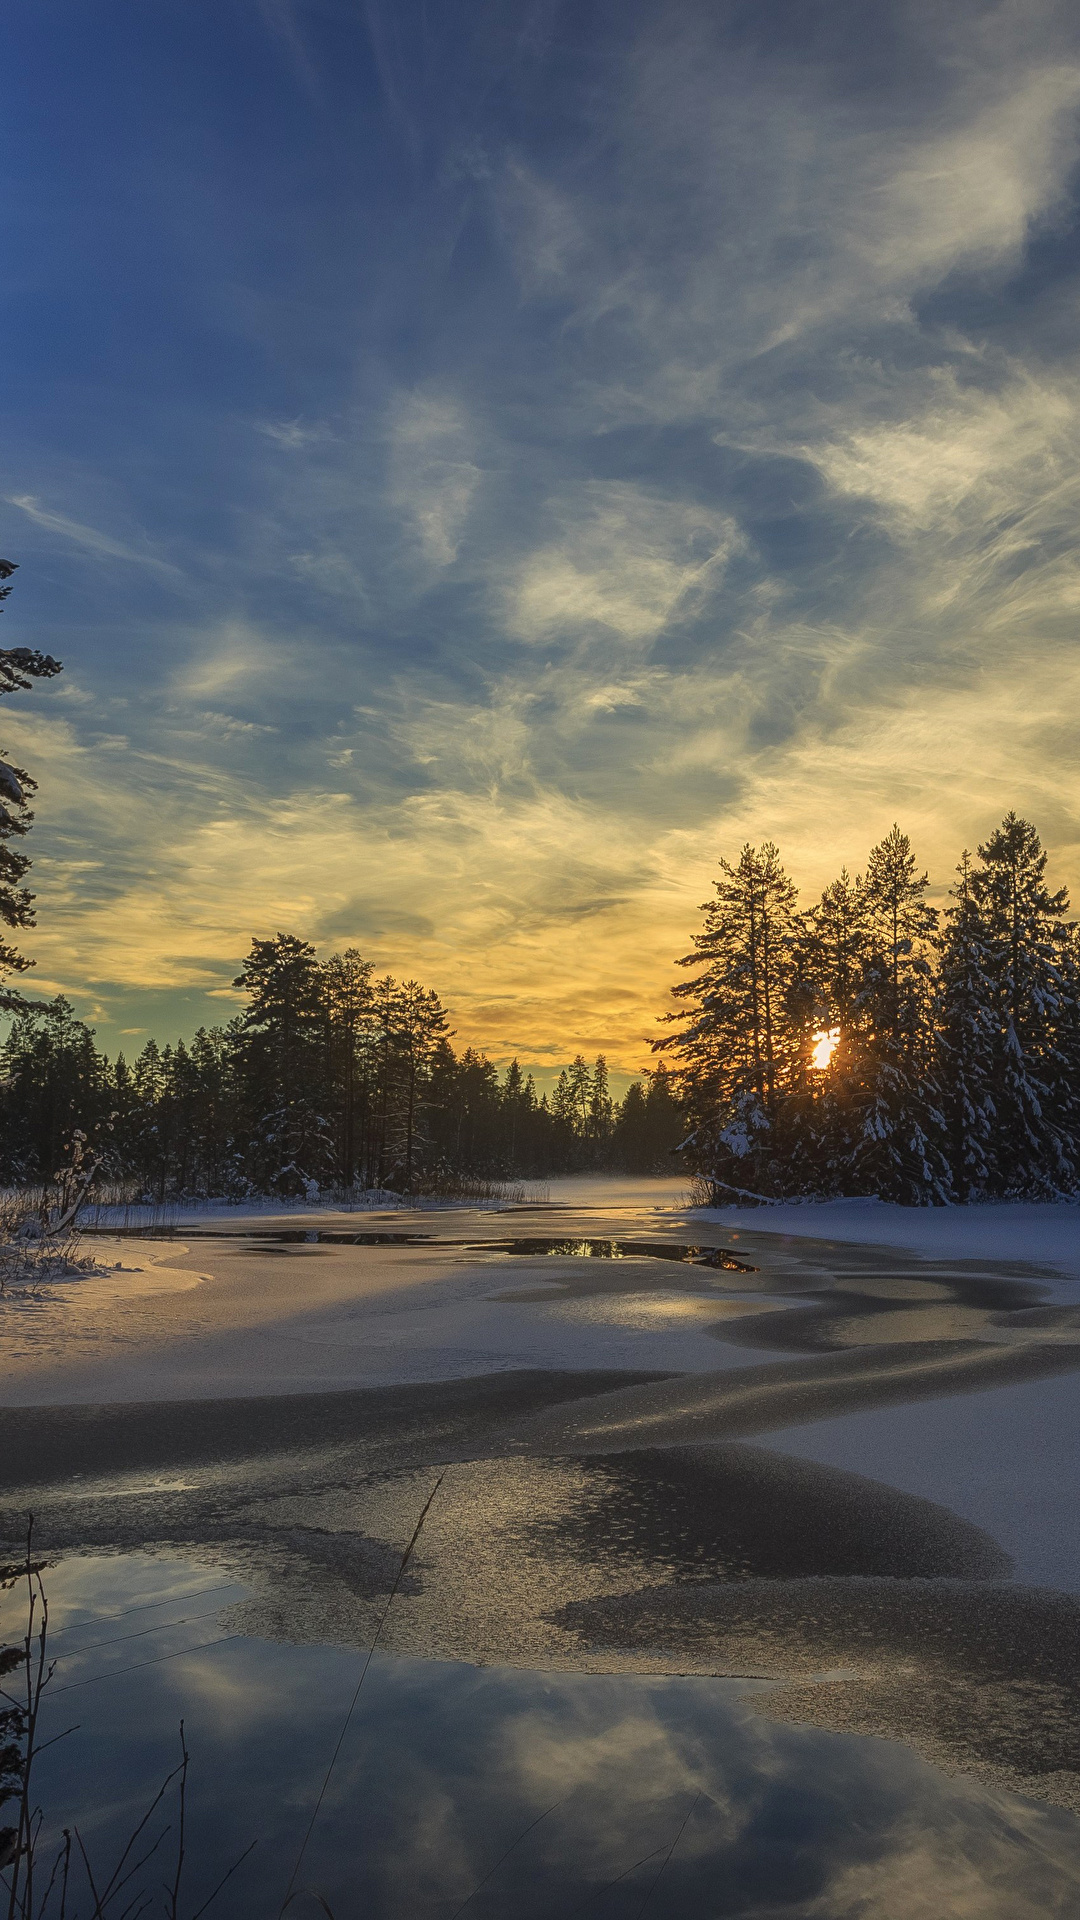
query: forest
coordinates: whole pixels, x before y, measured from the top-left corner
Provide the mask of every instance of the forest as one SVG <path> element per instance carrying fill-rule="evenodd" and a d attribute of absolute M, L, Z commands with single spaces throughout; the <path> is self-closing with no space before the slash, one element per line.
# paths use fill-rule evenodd
<path fill-rule="evenodd" d="M 33 1002 L 13 984 L 33 963 L 0 939 L 0 1010 L 10 1021 L 0 1049 L 0 1181 L 19 1186 L 53 1180 L 75 1152 L 152 1198 L 183 1195 L 309 1194 L 365 1188 L 449 1193 L 466 1178 L 500 1180 L 603 1168 L 641 1174 L 686 1169 L 716 1202 L 868 1195 L 913 1206 L 1080 1193 L 1080 935 L 1065 888 L 1051 889 L 1047 856 L 1034 825 L 1011 811 L 973 855 L 964 851 L 944 910 L 929 903 L 930 880 L 898 825 L 870 852 L 863 874 L 844 871 L 805 909 L 773 843 L 744 847 L 737 865 L 723 860 L 654 1046 L 659 1063 L 613 1102 L 605 1059 L 574 1058 L 548 1098 L 514 1060 L 501 1074 L 481 1050 L 454 1051 L 447 1012 L 431 987 L 382 975 L 353 947 L 324 959 L 295 933 L 255 938 L 235 983 L 245 1007 L 229 1024 L 110 1062 L 65 998 Z M 0 924 L 15 931 L 35 924 L 23 839 L 32 825 L 32 776 L 0 755 Z M 30 648 L 0 648 L 0 698 L 57 676 L 62 663 Z M 0 559 L 0 611 L 16 566 Z"/>
<path fill-rule="evenodd" d="M 471 1048 L 455 1053 L 446 1013 L 434 990 L 382 976 L 352 948 L 320 962 L 310 942 L 282 933 L 254 941 L 237 981 L 247 1006 L 232 1022 L 163 1047 L 150 1040 L 133 1062 L 107 1059 L 64 998 L 14 1007 L 0 1062 L 0 1179 L 15 1184 L 47 1181 L 62 1164 L 76 1128 L 89 1137 L 112 1177 L 153 1198 L 271 1193 L 298 1196 L 363 1187 L 402 1192 L 454 1190 L 464 1176 L 501 1180 L 606 1168 L 638 1173 L 671 1170 L 670 1154 L 686 1129 L 666 1070 L 645 1077 L 614 1103 L 603 1056 L 590 1065 L 579 1055 L 560 1075 L 550 1100 L 514 1060 L 501 1075 L 488 1058 Z"/>
<path fill-rule="evenodd" d="M 702 917 L 658 1047 L 671 1064 L 673 1081 L 687 1113 L 686 1157 L 707 1177 L 717 1200 L 866 1194 L 910 1205 L 1076 1195 L 1080 1166 L 1080 929 L 1069 919 L 1068 893 L 1047 882 L 1047 856 L 1034 825 L 1011 812 L 974 855 L 963 854 L 943 913 L 926 900 L 930 884 L 898 826 L 870 852 L 863 875 L 842 874 L 805 910 L 773 844 L 745 846 L 736 866 L 723 861 Z"/>
<path fill-rule="evenodd" d="M 665 1170 L 685 1128 L 668 1072 L 662 1069 L 631 1085 L 621 1103 L 613 1101 L 604 1057 L 589 1065 L 579 1053 L 547 1098 L 513 1060 L 501 1076 L 487 1056 L 471 1048 L 456 1054 L 446 1011 L 431 988 L 382 975 L 354 948 L 319 961 L 314 946 L 291 933 L 254 939 L 236 982 L 245 1007 L 232 1021 L 163 1047 L 151 1039 L 133 1062 L 107 1059 L 66 998 L 32 1000 L 15 985 L 34 963 L 7 940 L 0 938 L 0 1013 L 9 1020 L 0 1048 L 0 1183 L 31 1187 L 66 1177 L 74 1161 L 151 1200 L 176 1196 L 309 1195 L 377 1189 L 405 1192 L 460 1191 L 464 1180 L 494 1181 L 608 1167 L 634 1173 Z M 35 925 L 35 900 L 26 883 L 32 862 L 21 846 L 32 825 L 35 780 L 0 753 L 0 925 L 16 932 Z M 34 648 L 0 648 L 0 700 L 60 674 L 63 664 Z M 0 559 L 0 612 L 11 594 L 15 563 Z"/>

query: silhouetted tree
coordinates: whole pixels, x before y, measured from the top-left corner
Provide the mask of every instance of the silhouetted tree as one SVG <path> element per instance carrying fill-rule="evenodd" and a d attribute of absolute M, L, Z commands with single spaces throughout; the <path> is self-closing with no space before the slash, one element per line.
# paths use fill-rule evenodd
<path fill-rule="evenodd" d="M 23 884 L 32 864 L 27 856 L 15 850 L 10 843 L 26 837 L 34 818 L 28 803 L 37 786 L 26 770 L 8 761 L 6 754 L 0 756 L 0 922 L 12 929 L 22 929 L 34 925 L 33 895 Z M 33 680 L 50 678 L 61 672 L 61 664 L 48 655 L 30 648 L 0 648 L 0 697 L 29 689 Z M 0 938 L 0 982 L 11 973 L 22 973 L 34 964 L 10 944 Z M 11 577 L 17 568 L 11 561 L 0 559 L 0 610 L 11 592 Z M 0 985 L 0 1011 L 16 1007 L 20 996 L 11 988 Z"/>
<path fill-rule="evenodd" d="M 796 980 L 796 890 L 785 873 L 776 846 L 767 842 L 759 849 L 744 845 L 737 868 L 722 859 L 713 899 L 702 905 L 703 929 L 693 937 L 695 950 L 677 963 L 696 972 L 672 991 L 683 1007 L 669 1017 L 680 1031 L 658 1042 L 675 1056 L 680 1089 L 701 1153 L 727 1166 L 733 1184 L 771 1182 L 779 1110 L 802 1040 L 792 1014 L 791 993 Z"/>
<path fill-rule="evenodd" d="M 1068 1100 L 1060 1083 L 1068 1076 L 1070 1062 L 1057 1044 L 1066 1010 L 1071 932 L 1066 920 L 1069 904 L 1067 889 L 1050 892 L 1045 876 L 1047 857 L 1034 826 L 1011 812 L 978 851 L 980 865 L 971 871 L 970 888 L 978 913 L 988 988 L 996 1016 L 991 1056 L 991 1087 L 995 1113 L 992 1184 L 996 1193 L 1051 1194 L 1071 1188 L 1076 1172 L 1075 1149 L 1060 1124 Z"/>
<path fill-rule="evenodd" d="M 256 1184 L 284 1193 L 301 1193 L 326 1177 L 332 1152 L 324 1106 L 324 1005 L 321 979 L 313 945 L 280 932 L 271 939 L 255 939 L 236 982 L 249 996 L 244 1022 L 246 1041 L 242 1057 L 244 1118 L 249 1136 L 248 1150 Z"/>
<path fill-rule="evenodd" d="M 984 925 L 972 888 L 970 854 L 965 850 L 959 863 L 942 941 L 939 980 L 939 1047 L 953 1191 L 962 1204 L 983 1196 L 993 1183 L 992 1165 L 995 1112 L 992 1088 L 994 1051 L 998 1026 Z"/>

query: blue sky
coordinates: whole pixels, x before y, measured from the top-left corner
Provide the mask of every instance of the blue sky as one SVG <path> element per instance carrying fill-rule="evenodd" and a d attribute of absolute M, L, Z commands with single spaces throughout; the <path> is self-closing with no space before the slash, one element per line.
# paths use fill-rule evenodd
<path fill-rule="evenodd" d="M 441 990 L 461 1038 L 553 1065 L 581 1048 L 636 1067 L 719 854 L 771 835 L 808 895 L 900 819 L 943 891 L 957 856 L 1014 804 L 1037 820 L 1061 880 L 1080 881 L 1077 297 L 1080 19 L 1069 5 L 676 4 L 284 0 L 38 0 L 8 22 L 5 68 L 0 549 L 20 563 L 6 639 L 49 647 L 66 661 L 62 678 L 9 705 L 3 739 L 41 779 L 35 852 L 37 989 L 66 991 L 113 1048 L 231 1015 L 233 976 L 251 935 L 295 930 L 327 949 L 347 942 Z"/>

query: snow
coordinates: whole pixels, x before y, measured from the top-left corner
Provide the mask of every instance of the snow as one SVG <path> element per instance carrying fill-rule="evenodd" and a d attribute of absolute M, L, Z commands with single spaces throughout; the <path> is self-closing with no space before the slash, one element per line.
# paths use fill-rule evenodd
<path fill-rule="evenodd" d="M 95 1253 L 122 1268 L 50 1290 L 48 1297 L 0 1311 L 6 1363 L 0 1402 L 8 1406 L 218 1398 L 445 1379 L 516 1368 L 625 1368 L 694 1374 L 797 1360 L 702 1332 L 708 1322 L 749 1309 L 791 1307 L 782 1280 L 799 1245 L 789 1243 L 766 1292 L 727 1286 L 709 1304 L 678 1268 L 654 1273 L 634 1262 L 606 1271 L 570 1258 L 507 1257 L 476 1244 L 506 1232 L 485 1206 L 429 1221 L 385 1206 L 385 1227 L 433 1235 L 410 1248 L 303 1245 L 266 1251 L 238 1240 L 95 1243 Z M 820 1419 L 755 1436 L 752 1444 L 848 1470 L 938 1502 L 987 1530 L 1013 1558 L 1016 1579 L 1080 1593 L 1080 1530 L 1076 1525 L 1076 1489 L 1080 1479 L 1080 1372 Z M 1080 1301 L 1080 1207 L 1030 1204 L 913 1210 L 866 1200 L 710 1210 L 689 1208 L 686 1180 L 579 1176 L 552 1182 L 546 1200 L 507 1216 L 512 1235 L 721 1240 L 761 1259 L 763 1240 L 829 1242 L 899 1250 L 948 1269 L 955 1262 L 1006 1262 L 1043 1297 Z M 341 1210 L 269 1202 L 175 1208 L 170 1224 L 285 1226 L 289 1221 L 349 1225 Z"/>
<path fill-rule="evenodd" d="M 1080 1426 L 1076 1375 L 1063 1376 L 852 1414 L 774 1433 L 756 1442 L 769 1450 L 853 1472 L 941 1504 L 986 1530 L 1011 1555 L 1015 1580 L 1080 1594 L 1080 1529 L 1077 1525 L 1080 1478 Z"/>
<path fill-rule="evenodd" d="M 0 793 L 6 798 L 18 803 L 22 802 L 24 798 L 23 790 L 19 781 L 12 768 L 0 759 Z"/>
<path fill-rule="evenodd" d="M 419 1213 L 448 1211 L 495 1212 L 522 1204 L 512 1197 L 478 1201 L 422 1196 L 406 1199 L 392 1190 L 367 1189 L 346 1201 L 330 1196 L 305 1199 L 257 1195 L 240 1200 L 192 1197 L 163 1201 L 88 1205 L 79 1216 L 79 1227 L 101 1229 L 165 1230 L 221 1223 L 241 1226 L 248 1222 L 274 1221 L 281 1226 L 305 1217 L 402 1212 Z M 547 1183 L 520 1183 L 523 1190 L 540 1205 L 547 1199 Z"/>
<path fill-rule="evenodd" d="M 936 1259 L 988 1259 L 1043 1264 L 1080 1282 L 1080 1205 L 1065 1203 L 1009 1203 L 936 1208 L 907 1208 L 870 1199 L 851 1199 L 814 1203 L 794 1203 L 756 1208 L 695 1209 L 692 1217 L 757 1234 L 781 1234 L 902 1249 Z"/>

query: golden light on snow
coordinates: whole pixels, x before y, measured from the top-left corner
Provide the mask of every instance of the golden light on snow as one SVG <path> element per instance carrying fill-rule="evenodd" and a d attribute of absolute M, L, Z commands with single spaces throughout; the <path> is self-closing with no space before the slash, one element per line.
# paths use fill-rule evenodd
<path fill-rule="evenodd" d="M 813 1067 L 822 1070 L 827 1069 L 840 1038 L 840 1028 L 815 1031 L 811 1057 Z"/>

